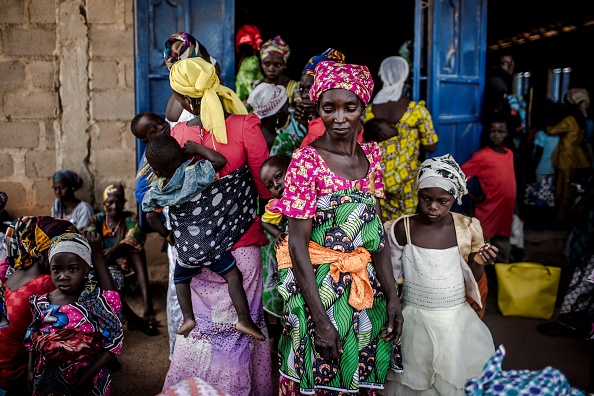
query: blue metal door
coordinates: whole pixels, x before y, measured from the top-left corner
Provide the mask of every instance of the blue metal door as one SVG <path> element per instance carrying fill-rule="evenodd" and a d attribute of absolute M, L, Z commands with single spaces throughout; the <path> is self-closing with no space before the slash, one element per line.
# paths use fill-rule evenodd
<path fill-rule="evenodd" d="M 419 99 L 422 83 L 426 88 L 427 106 L 432 116 L 439 140 L 436 152 L 431 156 L 437 156 L 449 153 L 460 163 L 465 162 L 480 145 L 482 106 L 485 76 L 487 21 L 487 0 L 416 0 L 415 15 L 415 41 L 413 79 L 413 98 Z M 426 76 L 421 75 L 422 65 L 426 65 Z"/>
<path fill-rule="evenodd" d="M 234 89 L 234 67 L 235 62 L 234 43 L 235 5 L 234 0 L 136 0 L 135 8 L 135 113 L 150 111 L 164 117 L 167 103 L 171 93 L 168 78 L 168 71 L 163 58 L 163 49 L 165 42 L 171 34 L 182 31 L 190 33 L 204 45 L 221 66 L 222 84 Z M 137 139 L 136 160 L 137 165 L 144 151 L 144 144 Z M 146 220 L 141 215 L 141 225 L 147 226 Z"/>
<path fill-rule="evenodd" d="M 136 27 L 135 50 L 136 101 L 135 106 L 136 112 L 151 111 L 164 116 L 166 105 L 171 93 L 168 80 L 168 71 L 163 59 L 163 50 L 164 44 L 171 34 L 182 31 L 188 32 L 198 39 L 221 65 L 221 78 L 224 85 L 234 89 L 234 0 L 137 0 L 135 5 Z"/>

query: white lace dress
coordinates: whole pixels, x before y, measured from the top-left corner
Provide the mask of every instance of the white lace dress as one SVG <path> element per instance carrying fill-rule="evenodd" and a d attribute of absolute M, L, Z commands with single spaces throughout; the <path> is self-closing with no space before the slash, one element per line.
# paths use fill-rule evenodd
<path fill-rule="evenodd" d="M 397 246 L 392 248 L 402 249 L 402 264 L 404 273 L 403 306 L 404 325 L 401 339 L 402 345 L 403 373 L 389 372 L 383 393 L 387 395 L 465 395 L 464 386 L 467 380 L 480 374 L 484 365 L 495 351 L 491 332 L 467 302 L 462 265 L 466 265 L 462 259 L 457 246 L 445 249 L 433 249 L 418 247 L 411 243 L 407 225 L 408 221 L 404 221 L 408 243 L 403 247 Z"/>

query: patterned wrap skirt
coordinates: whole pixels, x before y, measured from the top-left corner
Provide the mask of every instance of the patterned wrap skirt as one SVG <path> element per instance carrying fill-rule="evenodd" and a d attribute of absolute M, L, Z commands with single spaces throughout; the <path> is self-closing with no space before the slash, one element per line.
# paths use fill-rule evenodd
<path fill-rule="evenodd" d="M 385 298 L 377 277 L 373 262 L 369 262 L 366 267 L 373 294 L 373 304 L 371 308 L 357 310 L 349 304 L 352 277 L 350 273 L 340 273 L 339 281 L 335 283 L 330 273 L 330 264 L 313 265 L 316 282 L 323 306 L 340 337 L 343 353 L 338 361 L 329 361 L 322 358 L 314 347 L 314 326 L 311 315 L 298 286 L 291 268 L 280 270 L 281 278 L 278 289 L 286 304 L 281 321 L 283 328 L 279 343 L 280 373 L 284 378 L 297 382 L 302 393 L 313 394 L 321 389 L 336 392 L 356 393 L 361 388 L 382 389 L 386 377 L 392 352 L 392 344 L 381 339 L 382 329 L 387 319 Z M 380 218 L 375 209 L 375 198 L 368 191 L 350 190 L 341 190 L 318 199 L 311 236 L 313 241 L 324 247 L 349 253 L 361 245 L 371 252 L 379 251 L 384 247 L 385 237 Z"/>

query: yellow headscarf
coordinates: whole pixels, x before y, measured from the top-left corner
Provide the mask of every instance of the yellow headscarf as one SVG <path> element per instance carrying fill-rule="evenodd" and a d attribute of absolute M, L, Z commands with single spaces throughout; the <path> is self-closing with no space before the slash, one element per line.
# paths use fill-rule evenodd
<path fill-rule="evenodd" d="M 193 98 L 202 98 L 200 108 L 200 116 L 204 128 L 212 132 L 218 143 L 227 144 L 227 139 L 224 110 L 232 114 L 248 114 L 247 109 L 234 91 L 220 84 L 220 80 L 216 74 L 214 66 L 200 58 L 191 58 L 177 61 L 171 68 L 169 77 L 171 88 L 179 94 Z"/>

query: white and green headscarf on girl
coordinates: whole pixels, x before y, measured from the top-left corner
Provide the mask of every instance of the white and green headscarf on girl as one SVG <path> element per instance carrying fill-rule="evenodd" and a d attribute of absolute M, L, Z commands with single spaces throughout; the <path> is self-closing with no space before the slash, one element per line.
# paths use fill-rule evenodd
<path fill-rule="evenodd" d="M 418 189 L 420 190 L 425 188 L 438 187 L 443 189 L 455 197 L 458 204 L 462 204 L 462 197 L 468 193 L 466 185 L 466 177 L 459 165 L 449 153 L 445 155 L 427 159 L 422 164 L 417 179 Z"/>

